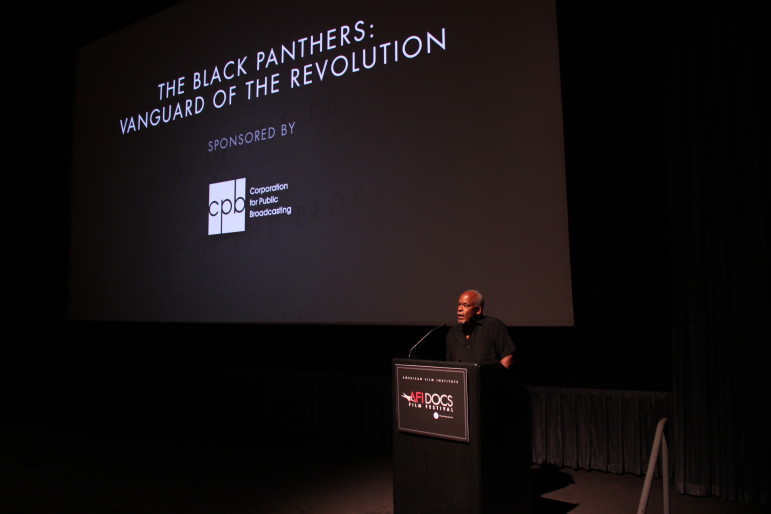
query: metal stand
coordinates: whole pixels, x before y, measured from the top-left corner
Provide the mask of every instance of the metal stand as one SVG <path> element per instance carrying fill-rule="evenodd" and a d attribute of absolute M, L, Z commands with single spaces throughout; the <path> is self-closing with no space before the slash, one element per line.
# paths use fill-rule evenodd
<path fill-rule="evenodd" d="M 640 500 L 638 507 L 637 514 L 645 514 L 650 493 L 651 485 L 659 452 L 661 448 L 661 459 L 663 494 L 663 514 L 670 514 L 669 473 L 669 465 L 668 448 L 664 432 L 664 427 L 668 418 L 662 418 L 658 423 L 651 454 L 647 470 L 644 484 Z"/>

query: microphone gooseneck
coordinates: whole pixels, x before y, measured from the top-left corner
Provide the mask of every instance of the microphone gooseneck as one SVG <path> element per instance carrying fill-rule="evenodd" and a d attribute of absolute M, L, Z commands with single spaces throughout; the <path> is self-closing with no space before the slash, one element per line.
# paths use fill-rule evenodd
<path fill-rule="evenodd" d="M 447 325 L 443 323 L 443 324 L 437 326 L 433 328 L 428 332 L 416 343 L 412 347 L 409 351 L 408 354 L 408 359 L 409 359 L 413 358 L 411 356 L 414 349 L 419 345 L 430 335 L 435 331 L 438 329 L 446 326 Z"/>

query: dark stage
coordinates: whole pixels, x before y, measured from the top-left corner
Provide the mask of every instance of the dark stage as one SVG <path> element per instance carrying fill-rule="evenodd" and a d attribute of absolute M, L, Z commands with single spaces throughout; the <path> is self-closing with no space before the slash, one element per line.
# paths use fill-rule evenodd
<path fill-rule="evenodd" d="M 659 6 L 634 2 L 556 1 L 574 326 L 510 326 L 517 349 L 516 374 L 540 402 L 533 476 L 536 514 L 635 512 L 643 485 L 642 471 L 657 418 L 667 417 L 672 466 L 672 513 L 767 514 L 771 500 L 771 270 L 771 110 L 767 72 L 769 32 L 758 8 L 741 4 L 672 2 Z M 73 116 L 77 49 L 175 3 L 149 0 L 138 2 L 72 2 L 58 5 L 14 4 L 8 17 L 13 48 L 8 57 L 10 150 L 6 156 L 5 299 L 0 347 L 0 391 L 4 418 L 0 440 L 0 512 L 10 514 L 169 513 L 392 513 L 390 360 L 403 357 L 431 326 L 107 322 L 69 319 Z M 443 358 L 442 341 L 425 341 L 415 356 L 421 359 Z M 655 480 L 648 513 L 661 513 L 661 481 Z M 118 268 L 107 270 L 129 283 L 133 278 Z M 455 298 L 435 298 L 447 304 L 451 321 Z"/>
<path fill-rule="evenodd" d="M 4 434 L 0 456 L 4 464 L 0 490 L 0 512 L 11 514 L 171 514 L 175 513 L 204 514 L 272 513 L 277 514 L 385 514 L 393 512 L 391 451 L 388 447 L 327 440 L 261 442 L 246 440 L 227 440 L 217 443 L 200 441 L 139 441 L 129 436 L 111 438 L 107 436 L 86 438 L 81 435 L 35 430 Z M 612 474 L 543 466 L 532 469 L 535 514 L 600 514 L 637 512 L 644 477 L 627 474 Z M 679 514 L 759 514 L 771 512 L 768 507 L 727 501 L 715 498 L 698 498 L 672 493 L 671 512 Z M 647 512 L 653 514 L 662 513 L 661 481 L 655 479 Z"/>

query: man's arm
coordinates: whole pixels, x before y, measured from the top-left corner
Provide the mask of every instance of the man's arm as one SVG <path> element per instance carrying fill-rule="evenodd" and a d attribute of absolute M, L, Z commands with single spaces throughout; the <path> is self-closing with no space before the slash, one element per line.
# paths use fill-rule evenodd
<path fill-rule="evenodd" d="M 513 363 L 513 354 L 509 354 L 501 359 L 500 362 L 504 367 L 508 369 Z"/>

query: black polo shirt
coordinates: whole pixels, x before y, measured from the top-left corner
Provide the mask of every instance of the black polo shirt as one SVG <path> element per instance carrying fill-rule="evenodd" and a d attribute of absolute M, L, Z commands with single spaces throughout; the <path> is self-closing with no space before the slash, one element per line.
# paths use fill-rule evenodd
<path fill-rule="evenodd" d="M 505 325 L 499 319 L 486 316 L 480 316 L 471 322 L 470 328 L 470 338 L 466 339 L 463 325 L 459 324 L 452 327 L 448 332 L 446 338 L 446 360 L 456 362 L 474 362 L 497 361 L 515 352 L 515 346 Z"/>

